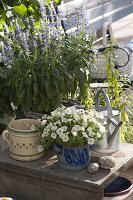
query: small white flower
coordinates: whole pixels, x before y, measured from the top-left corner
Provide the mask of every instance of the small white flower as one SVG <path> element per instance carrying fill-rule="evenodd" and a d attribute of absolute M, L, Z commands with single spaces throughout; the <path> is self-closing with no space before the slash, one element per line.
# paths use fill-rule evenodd
<path fill-rule="evenodd" d="M 62 122 L 67 123 L 68 121 L 68 119 L 64 117 L 60 118 L 62 119 Z"/>
<path fill-rule="evenodd" d="M 73 136 L 77 136 L 77 132 L 75 131 L 71 131 L 73 135 Z"/>
<path fill-rule="evenodd" d="M 90 134 L 91 133 L 93 132 L 91 127 L 88 127 L 87 130 Z"/>
<path fill-rule="evenodd" d="M 88 144 L 94 144 L 94 139 L 92 138 L 88 138 L 88 142 L 87 140 Z"/>
<path fill-rule="evenodd" d="M 43 120 L 41 123 L 42 127 L 43 126 L 46 124 L 47 120 Z"/>
<path fill-rule="evenodd" d="M 76 131 L 78 131 L 82 130 L 82 126 L 78 125 L 73 126 L 78 130 Z"/>
<path fill-rule="evenodd" d="M 80 119 L 80 117 L 76 114 L 74 114 L 74 119 L 77 121 L 81 120 Z"/>
<path fill-rule="evenodd" d="M 64 132 L 64 135 L 67 136 L 69 135 L 69 132 Z"/>
<path fill-rule="evenodd" d="M 57 135 L 55 132 L 52 132 L 51 134 L 51 138 L 56 139 Z"/>
<path fill-rule="evenodd" d="M 59 120 L 55 122 L 54 125 L 61 125 L 61 122 Z"/>
<path fill-rule="evenodd" d="M 58 135 L 62 133 L 63 133 L 63 129 L 62 128 L 58 128 L 56 131 L 56 132 Z"/>
<path fill-rule="evenodd" d="M 63 143 L 64 142 L 68 142 L 69 138 L 68 136 L 64 135 L 62 138 Z"/>
<path fill-rule="evenodd" d="M 71 114 L 72 112 L 71 107 L 67 107 L 69 108 L 66 108 L 65 113 L 67 114 Z"/>
<path fill-rule="evenodd" d="M 104 119 L 104 117 L 103 113 L 99 113 L 99 117 L 100 119 Z"/>
<path fill-rule="evenodd" d="M 36 128 L 35 125 L 32 125 L 31 127 L 31 131 L 32 129 L 33 131 L 37 129 Z"/>
<path fill-rule="evenodd" d="M 69 122 L 73 121 L 73 119 L 68 119 L 68 123 Z"/>
<path fill-rule="evenodd" d="M 57 126 L 52 126 L 51 129 L 53 131 L 57 130 Z"/>
<path fill-rule="evenodd" d="M 66 128 L 68 127 L 64 126 L 62 127 L 63 131 L 66 131 L 68 129 Z"/>
<path fill-rule="evenodd" d="M 43 137 L 47 137 L 49 135 L 49 131 L 48 131 L 44 129 L 42 136 Z"/>
<path fill-rule="evenodd" d="M 50 122 L 47 127 L 48 128 L 54 127 L 52 126 L 54 125 Z"/>
<path fill-rule="evenodd" d="M 60 138 L 62 138 L 66 135 L 64 133 L 60 133 L 58 134 Z"/>
<path fill-rule="evenodd" d="M 71 131 L 72 132 L 77 132 L 78 131 L 77 127 L 74 126 Z"/>
<path fill-rule="evenodd" d="M 42 120 L 43 120 L 47 118 L 47 114 L 46 114 L 42 116 Z"/>
<path fill-rule="evenodd" d="M 42 151 L 43 153 L 44 149 L 42 145 L 37 145 L 37 151 L 41 153 Z"/>
<path fill-rule="evenodd" d="M 97 138 L 101 138 L 102 135 L 98 132 L 97 134 Z"/>
<path fill-rule="evenodd" d="M 86 128 L 87 127 L 87 123 L 85 122 L 83 122 L 83 128 Z"/>
<path fill-rule="evenodd" d="M 86 138 L 88 138 L 88 136 L 86 132 L 82 132 L 82 135 Z"/>
<path fill-rule="evenodd" d="M 104 126 L 100 126 L 100 131 L 101 133 L 105 133 L 106 131 L 106 130 Z"/>

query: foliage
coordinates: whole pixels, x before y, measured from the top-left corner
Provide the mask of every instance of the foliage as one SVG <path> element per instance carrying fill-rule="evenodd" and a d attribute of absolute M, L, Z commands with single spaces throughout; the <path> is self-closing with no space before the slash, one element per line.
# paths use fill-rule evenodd
<path fill-rule="evenodd" d="M 6 129 L 6 125 L 2 123 L 0 123 L 0 136 L 5 129 Z"/>
<path fill-rule="evenodd" d="M 86 34 L 86 30 L 79 26 L 78 27 L 77 35 L 73 35 L 66 36 L 63 31 L 58 18 L 53 13 L 52 7 L 41 4 L 40 9 L 41 16 L 38 25 L 37 24 L 33 16 L 30 17 L 23 20 L 17 19 L 10 23 L 11 26 L 4 25 L 4 32 L 2 50 L 1 54 L 4 67 L 1 68 L 5 70 L 6 80 L 14 95 L 13 96 L 12 100 L 15 106 L 20 107 L 24 110 L 29 111 L 29 110 L 43 112 L 51 111 L 59 106 L 61 101 L 70 99 L 77 98 L 83 103 L 85 103 L 89 107 L 92 103 L 91 93 L 89 91 L 89 84 L 91 80 L 89 73 L 89 68 L 93 63 L 93 55 L 87 53 L 87 50 L 93 48 L 93 44 L 95 39 L 92 34 L 88 35 Z"/>
<path fill-rule="evenodd" d="M 114 41 L 111 41 L 111 48 L 107 48 L 104 53 L 106 58 L 107 62 L 106 66 L 107 72 L 108 89 L 107 92 L 109 96 L 112 106 L 115 107 L 119 108 L 121 112 L 121 119 L 123 123 L 121 131 L 121 136 L 122 140 L 128 139 L 127 138 L 127 130 L 132 130 L 129 123 L 129 110 L 126 108 L 131 107 L 132 101 L 129 97 L 129 93 L 130 94 L 132 89 L 130 87 L 130 81 L 126 75 L 122 75 L 115 67 L 115 56 L 113 47 L 114 43 Z"/>
<path fill-rule="evenodd" d="M 22 19 L 23 17 L 27 17 L 33 15 L 35 15 L 34 16 L 36 20 L 39 20 L 40 15 L 39 10 L 40 6 L 39 2 L 44 2 L 44 0 L 11 0 L 0 0 L 0 30 L 2 30 L 2 26 L 6 23 L 6 24 L 10 24 L 8 23 L 13 20 L 14 17 Z M 56 4 L 60 4 L 61 2 L 60 0 L 56 0 L 54 1 Z M 46 0 L 46 3 L 50 4 L 48 3 L 52 2 L 50 0 Z"/>
<path fill-rule="evenodd" d="M 126 142 L 133 144 L 133 124 L 127 124 L 127 126 L 125 126 L 124 133 L 124 138 Z"/>
<path fill-rule="evenodd" d="M 12 114 L 13 112 L 13 110 L 11 106 L 11 97 L 12 95 L 11 90 L 9 86 L 7 81 L 6 80 L 6 79 L 0 77 L 0 95 L 1 93 L 0 102 L 0 118 L 3 118 L 5 113 Z"/>
<path fill-rule="evenodd" d="M 62 106 L 53 111 L 50 116 L 44 116 L 42 121 L 41 126 L 38 127 L 42 136 L 42 143 L 44 146 L 44 148 L 48 148 L 50 143 L 51 145 L 52 143 L 61 144 L 67 146 L 82 146 L 88 144 L 93 144 L 97 141 L 101 139 L 102 139 L 104 132 L 105 134 L 104 120 L 104 116 L 103 116 L 96 111 L 94 110 L 90 110 L 90 111 L 80 108 L 76 108 L 75 106 L 69 107 Z"/>

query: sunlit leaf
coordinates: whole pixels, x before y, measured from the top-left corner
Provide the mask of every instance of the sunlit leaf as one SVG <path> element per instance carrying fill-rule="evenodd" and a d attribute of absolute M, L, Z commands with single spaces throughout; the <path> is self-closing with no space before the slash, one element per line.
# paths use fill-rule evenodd
<path fill-rule="evenodd" d="M 14 6 L 13 10 L 17 13 L 23 16 L 26 14 L 27 10 L 26 6 L 23 4 L 19 5 L 21 6 Z"/>

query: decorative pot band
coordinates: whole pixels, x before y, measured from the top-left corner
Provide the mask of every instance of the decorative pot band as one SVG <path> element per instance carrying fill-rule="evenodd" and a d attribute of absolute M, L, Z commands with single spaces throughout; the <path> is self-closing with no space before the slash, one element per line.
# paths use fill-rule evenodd
<path fill-rule="evenodd" d="M 81 147 L 64 147 L 60 145 L 55 144 L 54 147 L 55 150 L 57 154 L 58 162 L 59 166 L 67 170 L 80 170 L 85 168 L 89 166 L 90 162 L 91 154 L 91 150 L 93 149 L 94 145 L 88 145 Z"/>
<path fill-rule="evenodd" d="M 44 150 L 41 144 L 41 135 L 40 135 L 38 130 L 34 128 L 36 127 L 36 125 L 40 124 L 40 122 L 36 120 L 32 119 L 24 119 L 20 120 L 16 120 L 11 122 L 8 126 L 8 130 L 5 130 L 2 135 L 4 140 L 6 140 L 8 144 L 9 148 L 9 152 L 11 157 L 17 160 L 26 161 L 36 160 L 43 156 L 44 152 Z M 40 150 L 41 148 L 41 152 Z"/>

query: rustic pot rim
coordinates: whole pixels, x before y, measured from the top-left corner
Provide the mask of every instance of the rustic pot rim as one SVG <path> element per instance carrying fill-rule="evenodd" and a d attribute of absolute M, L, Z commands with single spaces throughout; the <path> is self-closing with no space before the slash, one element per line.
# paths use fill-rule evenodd
<path fill-rule="evenodd" d="M 16 129 L 11 127 L 11 123 L 12 124 L 15 122 L 23 120 L 24 121 L 34 121 L 38 123 L 39 126 L 40 122 L 35 119 L 19 119 L 17 120 L 11 121 L 8 125 L 9 130 L 10 130 L 20 133 L 20 132 L 23 133 L 21 132 L 26 133 L 33 133 L 38 131 L 38 130 L 36 127 L 34 130 L 28 129 Z M 33 123 L 33 125 L 34 125 L 34 124 Z"/>

